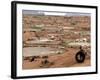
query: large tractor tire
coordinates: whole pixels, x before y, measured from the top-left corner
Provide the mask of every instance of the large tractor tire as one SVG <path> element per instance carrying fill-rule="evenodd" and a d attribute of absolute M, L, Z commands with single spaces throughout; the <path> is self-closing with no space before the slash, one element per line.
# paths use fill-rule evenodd
<path fill-rule="evenodd" d="M 76 61 L 79 63 L 83 63 L 85 59 L 85 57 L 86 57 L 84 52 L 79 51 L 78 53 L 77 51 L 77 54 L 75 56 Z"/>

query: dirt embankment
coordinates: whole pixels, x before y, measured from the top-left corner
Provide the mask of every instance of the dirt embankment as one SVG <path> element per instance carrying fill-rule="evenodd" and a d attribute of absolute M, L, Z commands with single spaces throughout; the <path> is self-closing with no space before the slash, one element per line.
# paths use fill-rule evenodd
<path fill-rule="evenodd" d="M 90 66 L 91 65 L 90 60 L 90 58 L 86 58 L 84 62 L 82 63 L 77 63 L 75 59 L 75 55 L 78 50 L 78 49 L 69 48 L 68 51 L 64 52 L 66 53 L 60 54 L 47 55 L 45 55 L 49 57 L 47 58 L 43 58 L 42 56 L 38 58 L 34 59 L 35 60 L 31 62 L 30 60 L 23 60 L 23 66 L 22 64 L 24 70 L 25 69 L 32 69 L 47 68 L 56 68 L 63 67 L 61 68 L 66 67 L 81 67 L 82 65 L 82 67 L 86 66 Z M 43 64 L 43 62 L 45 59 L 49 61 L 45 64 Z"/>

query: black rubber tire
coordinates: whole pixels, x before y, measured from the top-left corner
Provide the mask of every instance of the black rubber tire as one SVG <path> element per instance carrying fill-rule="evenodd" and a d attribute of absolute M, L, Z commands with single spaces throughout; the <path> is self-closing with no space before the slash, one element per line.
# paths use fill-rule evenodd
<path fill-rule="evenodd" d="M 77 52 L 77 54 L 75 56 L 76 61 L 79 63 L 83 63 L 85 59 L 85 53 L 81 52 Z M 80 60 L 79 58 L 80 56 Z"/>

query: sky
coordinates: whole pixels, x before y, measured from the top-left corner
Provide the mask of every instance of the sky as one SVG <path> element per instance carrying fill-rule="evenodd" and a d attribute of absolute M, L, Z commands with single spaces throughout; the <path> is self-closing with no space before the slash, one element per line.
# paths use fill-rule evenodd
<path fill-rule="evenodd" d="M 66 16 L 90 16 L 91 14 L 90 13 L 86 13 L 76 12 L 66 12 L 54 11 L 48 11 L 36 10 L 23 10 L 22 13 L 25 14 L 38 15 L 53 15 Z"/>

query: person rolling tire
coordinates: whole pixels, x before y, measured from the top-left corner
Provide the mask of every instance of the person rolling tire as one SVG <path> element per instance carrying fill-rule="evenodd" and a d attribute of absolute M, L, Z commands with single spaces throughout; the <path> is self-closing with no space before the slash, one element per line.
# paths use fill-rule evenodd
<path fill-rule="evenodd" d="M 75 58 L 78 63 L 80 63 L 84 62 L 86 54 L 85 56 L 85 52 L 82 48 L 82 46 L 80 46 L 80 51 L 76 53 Z"/>

